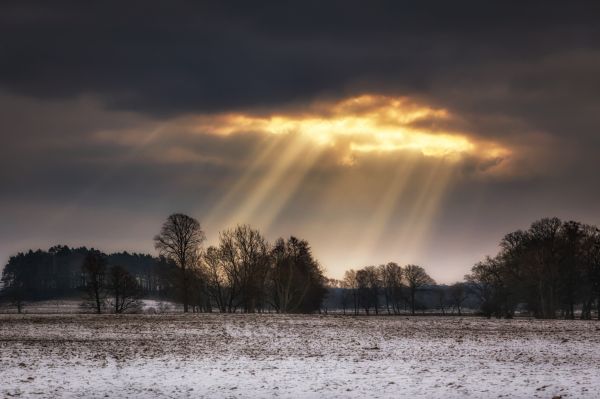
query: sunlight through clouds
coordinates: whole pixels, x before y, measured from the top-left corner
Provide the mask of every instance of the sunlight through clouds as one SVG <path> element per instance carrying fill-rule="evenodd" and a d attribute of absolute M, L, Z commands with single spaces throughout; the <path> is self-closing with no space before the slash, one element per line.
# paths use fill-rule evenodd
<path fill-rule="evenodd" d="M 511 151 L 495 143 L 475 140 L 465 133 L 448 130 L 456 118 L 446 110 L 419 105 L 405 98 L 399 98 L 377 95 L 363 95 L 335 102 L 319 102 L 295 112 L 260 115 L 237 113 L 231 113 L 209 116 L 201 116 L 196 119 L 195 131 L 204 134 L 230 135 L 251 131 L 274 135 L 299 134 L 312 140 L 315 144 L 335 147 L 341 153 L 340 163 L 352 164 L 353 155 L 357 153 L 381 153 L 407 151 L 414 151 L 429 157 L 445 157 L 451 159 L 459 159 L 463 156 L 474 156 L 487 159 L 507 157 Z"/>
<path fill-rule="evenodd" d="M 267 113 L 254 111 L 186 115 L 161 122 L 160 134 L 146 135 L 144 131 L 135 129 L 97 132 L 95 136 L 98 141 L 118 143 L 149 162 L 176 167 L 209 167 L 224 171 L 223 178 L 209 182 L 212 199 L 201 212 L 203 224 L 215 232 L 242 223 L 248 223 L 275 235 L 285 221 L 297 220 L 290 230 L 302 229 L 302 216 L 311 213 L 314 225 L 336 219 L 337 232 L 327 240 L 331 246 L 345 246 L 349 242 L 356 242 L 335 260 L 337 265 L 374 258 L 384 242 L 402 259 L 422 259 L 423 244 L 431 238 L 441 206 L 448 191 L 461 175 L 496 176 L 510 173 L 510 160 L 514 154 L 512 148 L 470 132 L 464 120 L 450 111 L 420 104 L 408 98 L 367 94 L 334 101 L 322 100 L 280 109 L 272 109 Z M 205 177 L 198 175 L 199 182 Z"/>
<path fill-rule="evenodd" d="M 455 128 L 457 118 L 448 111 L 420 105 L 407 99 L 376 95 L 363 95 L 334 102 L 317 102 L 298 109 L 266 115 L 245 113 L 231 113 L 196 117 L 194 124 L 194 133 L 233 137 L 251 132 L 262 134 L 283 145 L 275 150 L 272 143 L 254 155 L 246 171 L 208 215 L 208 222 L 214 224 L 218 219 L 225 227 L 238 222 L 256 223 L 267 230 L 307 181 L 319 174 L 320 162 L 329 157 L 342 168 L 366 168 L 361 163 L 377 163 L 378 158 L 389 166 L 366 179 L 379 182 L 377 187 L 366 196 L 370 200 L 360 207 L 366 212 L 366 221 L 356 245 L 348 253 L 351 258 L 370 258 L 385 234 L 391 231 L 399 251 L 409 256 L 418 257 L 423 241 L 428 239 L 441 202 L 458 169 L 459 161 L 469 158 L 502 167 L 503 160 L 510 155 L 510 150 L 496 143 L 479 139 Z M 334 207 L 346 193 L 351 193 L 353 185 L 365 186 L 365 182 L 358 177 L 361 172 L 356 170 L 320 189 L 320 193 L 314 200 L 326 207 L 329 202 Z M 256 175 L 256 170 L 262 170 L 262 175 Z"/>

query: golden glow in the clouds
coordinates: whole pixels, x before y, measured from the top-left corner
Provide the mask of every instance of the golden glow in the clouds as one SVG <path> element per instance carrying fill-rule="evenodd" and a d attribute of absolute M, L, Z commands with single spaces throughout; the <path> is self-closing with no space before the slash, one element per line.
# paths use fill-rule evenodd
<path fill-rule="evenodd" d="M 499 158 L 507 156 L 509 151 L 495 144 L 473 140 L 466 134 L 442 128 L 453 121 L 453 116 L 446 110 L 419 105 L 407 99 L 376 95 L 363 95 L 332 103 L 323 103 L 312 105 L 307 111 L 299 113 L 278 113 L 265 116 L 239 113 L 227 113 L 216 116 L 200 117 L 196 122 L 195 130 L 199 132 L 226 135 L 247 132 L 260 132 L 275 135 L 296 134 L 308 138 L 317 144 L 335 147 L 344 154 L 343 161 L 347 161 L 354 153 L 390 153 L 398 151 L 414 151 L 428 157 L 441 157 L 457 159 L 464 155 L 471 155 L 483 158 Z"/>

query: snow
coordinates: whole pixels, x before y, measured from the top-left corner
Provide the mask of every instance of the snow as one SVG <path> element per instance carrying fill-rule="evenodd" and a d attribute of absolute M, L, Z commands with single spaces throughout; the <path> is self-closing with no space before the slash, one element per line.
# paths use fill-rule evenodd
<path fill-rule="evenodd" d="M 89 307 L 82 307 L 83 299 L 56 299 L 50 300 L 27 302 L 23 303 L 22 313 L 27 314 L 53 314 L 94 313 L 94 309 Z M 181 313 L 183 308 L 182 305 L 167 301 L 163 301 L 151 299 L 140 299 L 142 307 L 141 309 L 142 313 L 148 313 L 152 314 L 159 313 L 168 313 L 177 312 Z M 0 314 L 5 313 L 17 313 L 17 309 L 15 305 L 6 303 L 0 303 Z M 109 312 L 113 310 L 109 307 L 105 312 Z"/>
<path fill-rule="evenodd" d="M 130 397 L 137 398 L 160 397 L 283 397 L 296 398 L 351 397 L 441 397 L 445 398 L 532 397 L 600 397 L 600 322 L 586 321 L 489 320 L 473 317 L 370 317 L 257 314 L 253 315 L 195 314 L 119 315 L 12 315 L 0 315 L 0 397 Z"/>

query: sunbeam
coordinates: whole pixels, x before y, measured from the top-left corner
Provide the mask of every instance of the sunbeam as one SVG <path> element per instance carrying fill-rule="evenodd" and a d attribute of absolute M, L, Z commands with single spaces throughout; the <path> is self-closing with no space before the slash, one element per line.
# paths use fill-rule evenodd
<path fill-rule="evenodd" d="M 224 219 L 239 206 L 249 192 L 253 190 L 257 179 L 261 179 L 264 174 L 271 170 L 272 157 L 280 150 L 281 143 L 275 140 L 266 140 L 266 146 L 251 157 L 252 161 L 237 179 L 233 185 L 219 199 L 207 213 L 204 218 L 204 222 L 208 227 L 217 224 L 221 224 Z"/>
<path fill-rule="evenodd" d="M 357 248 L 358 252 L 369 253 L 375 251 L 377 244 L 391 224 L 393 214 L 401 204 L 404 192 L 410 181 L 416 162 L 414 158 L 408 157 L 399 161 L 395 168 L 390 174 L 386 189 L 385 189 L 375 207 L 369 222 L 364 231 L 360 240 L 360 244 Z"/>
<path fill-rule="evenodd" d="M 301 168 L 307 168 L 305 155 L 311 152 L 312 146 L 304 137 L 297 135 L 290 140 L 282 150 L 273 156 L 269 163 L 269 168 L 265 170 L 263 175 L 258 178 L 239 201 L 235 210 L 229 214 L 225 221 L 226 226 L 238 223 L 245 223 L 255 220 L 260 221 L 261 226 L 268 221 L 257 216 L 264 213 L 265 218 L 272 219 L 277 210 L 281 207 L 294 188 L 293 180 L 295 174 L 299 172 Z M 272 215 L 267 217 L 268 213 Z"/>
<path fill-rule="evenodd" d="M 414 256 L 418 256 L 420 251 L 429 232 L 432 227 L 432 223 L 438 210 L 438 206 L 444 195 L 447 187 L 451 180 L 453 171 L 451 167 L 448 167 L 447 162 L 442 159 L 436 161 L 428 170 L 424 182 L 423 180 L 412 186 L 418 190 L 417 195 L 413 200 L 405 219 L 400 222 L 402 227 L 399 234 L 396 239 L 397 247 L 410 253 Z"/>

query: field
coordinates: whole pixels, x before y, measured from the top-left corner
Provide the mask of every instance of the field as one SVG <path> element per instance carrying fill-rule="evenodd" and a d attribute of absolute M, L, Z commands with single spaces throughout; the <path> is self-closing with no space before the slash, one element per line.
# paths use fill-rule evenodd
<path fill-rule="evenodd" d="M 600 323 L 573 321 L 491 320 L 475 318 L 407 317 L 375 317 L 192 314 L 188 315 L 160 314 L 156 315 L 0 315 L 0 397 L 138 397 L 312 397 L 439 397 L 443 398 L 532 397 L 548 398 L 559 397 L 600 397 Z"/>

